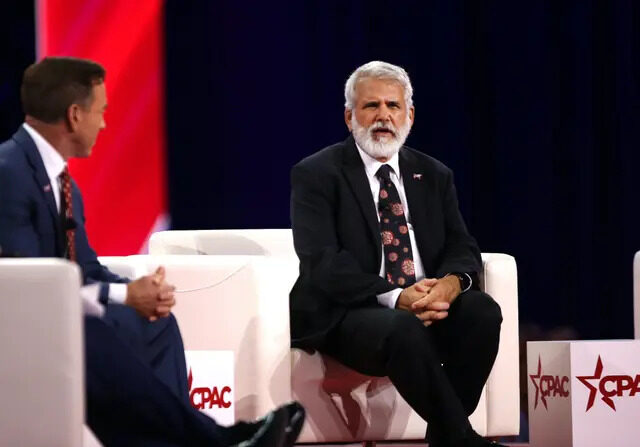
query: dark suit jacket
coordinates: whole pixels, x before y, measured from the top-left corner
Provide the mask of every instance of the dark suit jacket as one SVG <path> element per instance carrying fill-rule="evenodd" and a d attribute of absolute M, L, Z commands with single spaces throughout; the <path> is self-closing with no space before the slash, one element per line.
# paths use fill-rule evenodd
<path fill-rule="evenodd" d="M 34 142 L 25 129 L 20 127 L 13 137 L 0 145 L 0 246 L 5 253 L 27 257 L 64 257 L 65 247 L 65 239 L 63 225 L 56 207 L 53 191 L 59 185 L 51 185 L 41 157 Z M 89 244 L 86 232 L 82 197 L 74 181 L 72 187 L 72 200 L 76 227 L 75 238 L 77 261 L 82 270 L 84 283 L 102 282 L 101 297 L 106 298 L 109 282 L 127 282 L 128 280 L 112 273 L 97 260 L 96 254 Z"/>
<path fill-rule="evenodd" d="M 328 331 L 338 323 L 348 308 L 376 302 L 376 295 L 394 289 L 392 285 L 379 276 L 382 248 L 377 213 L 363 164 L 352 137 L 344 141 L 326 148 L 306 158 L 292 168 L 291 218 L 295 248 L 300 260 L 300 275 L 290 294 L 290 309 L 292 344 L 297 347 L 318 348 L 323 342 Z M 481 256 L 475 240 L 469 235 L 460 213 L 451 170 L 435 159 L 404 145 L 399 151 L 399 163 L 417 245 L 427 277 L 440 277 L 452 272 L 478 273 L 481 269 Z"/>

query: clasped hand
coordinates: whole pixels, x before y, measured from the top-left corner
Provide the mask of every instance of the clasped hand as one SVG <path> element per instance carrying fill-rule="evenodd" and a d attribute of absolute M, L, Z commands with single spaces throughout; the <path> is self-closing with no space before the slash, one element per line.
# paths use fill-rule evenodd
<path fill-rule="evenodd" d="M 125 304 L 131 306 L 141 315 L 151 321 L 155 321 L 159 318 L 166 317 L 170 314 L 171 309 L 175 304 L 175 298 L 174 296 L 175 286 L 168 284 L 165 279 L 165 268 L 161 266 L 152 274 L 144 276 L 127 284 L 127 295 Z"/>
<path fill-rule="evenodd" d="M 448 276 L 438 279 L 431 278 L 422 280 L 403 290 L 399 296 L 396 305 L 397 308 L 409 311 L 413 313 L 422 321 L 425 326 L 431 325 L 434 321 L 441 320 L 447 317 L 449 308 L 451 303 L 461 292 L 458 279 L 454 276 Z"/>

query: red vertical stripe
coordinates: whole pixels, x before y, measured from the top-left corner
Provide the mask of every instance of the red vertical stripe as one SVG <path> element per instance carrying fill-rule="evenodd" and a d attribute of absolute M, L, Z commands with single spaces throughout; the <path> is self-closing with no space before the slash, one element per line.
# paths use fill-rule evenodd
<path fill-rule="evenodd" d="M 106 86 L 109 106 L 106 115 L 107 127 L 101 134 L 90 158 L 83 160 L 73 160 L 70 164 L 71 172 L 84 194 L 87 228 L 92 245 L 100 255 L 125 255 L 139 252 L 155 224 L 165 217 L 167 210 L 166 189 L 165 150 L 163 4 L 162 0 L 37 0 L 37 45 L 39 58 L 50 55 L 84 57 L 94 60 L 102 64 L 107 70 Z"/>

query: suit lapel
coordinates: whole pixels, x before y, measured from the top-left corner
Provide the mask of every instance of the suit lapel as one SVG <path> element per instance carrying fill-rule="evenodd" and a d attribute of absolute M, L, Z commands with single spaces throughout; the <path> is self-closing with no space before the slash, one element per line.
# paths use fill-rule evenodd
<path fill-rule="evenodd" d="M 425 173 L 420 170 L 420 165 L 416 161 L 412 154 L 406 149 L 402 148 L 399 153 L 399 164 L 406 196 L 411 220 L 423 264 L 432 257 L 427 251 L 428 245 L 426 242 L 429 232 L 429 221 L 427 213 L 430 208 L 427 183 L 429 179 L 425 177 Z M 425 271 L 429 271 L 430 266 L 424 265 Z"/>
<path fill-rule="evenodd" d="M 344 142 L 343 171 L 356 198 L 362 213 L 366 221 L 377 250 L 378 258 L 382 257 L 381 248 L 381 241 L 378 218 L 370 187 L 362 161 L 357 151 L 353 138 L 350 137 Z"/>
<path fill-rule="evenodd" d="M 33 169 L 33 175 L 43 199 L 46 203 L 50 213 L 57 238 L 58 244 L 58 250 L 61 251 L 61 242 L 62 232 L 60 215 L 57 208 L 53 191 L 53 188 L 58 186 L 51 184 L 42 159 L 34 142 L 25 129 L 21 127 L 13 137 L 16 141 L 23 149 L 29 162 Z"/>

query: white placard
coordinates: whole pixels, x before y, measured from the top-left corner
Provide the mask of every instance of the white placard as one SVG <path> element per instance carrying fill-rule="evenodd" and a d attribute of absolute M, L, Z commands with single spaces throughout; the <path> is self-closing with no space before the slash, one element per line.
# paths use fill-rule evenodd
<path fill-rule="evenodd" d="M 640 340 L 616 340 L 612 341 L 575 341 L 531 342 L 527 343 L 527 371 L 530 443 L 530 447 L 599 447 L 604 445 L 614 447 L 640 447 Z"/>
<path fill-rule="evenodd" d="M 190 401 L 193 406 L 214 419 L 219 425 L 232 425 L 235 421 L 234 412 L 235 408 L 234 401 L 234 358 L 233 351 L 185 351 L 186 358 Z"/>

